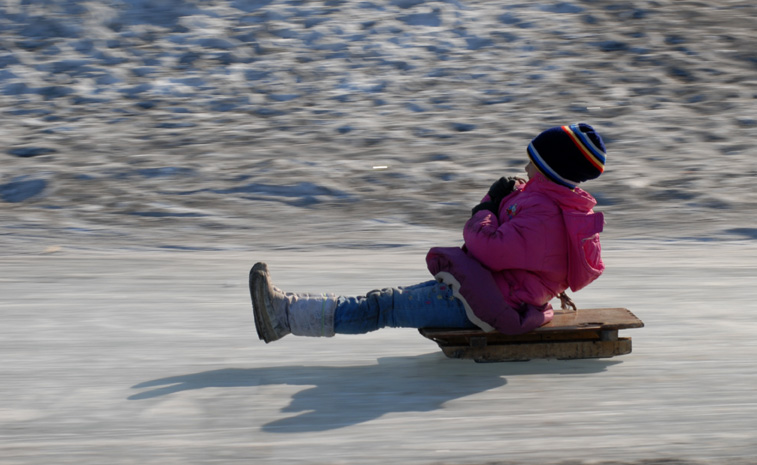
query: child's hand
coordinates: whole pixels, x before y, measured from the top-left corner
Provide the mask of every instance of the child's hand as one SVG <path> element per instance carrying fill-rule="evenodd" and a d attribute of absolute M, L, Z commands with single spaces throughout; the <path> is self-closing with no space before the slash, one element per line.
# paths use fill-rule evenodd
<path fill-rule="evenodd" d="M 493 183 L 488 192 L 489 197 L 498 204 L 508 195 L 512 193 L 518 183 L 522 182 L 521 178 L 513 177 L 502 177 L 494 183 Z"/>
<path fill-rule="evenodd" d="M 498 212 L 500 204 L 504 198 L 515 190 L 515 186 L 526 182 L 522 179 L 517 177 L 502 177 L 495 182 L 494 182 L 487 193 L 489 200 L 481 203 L 472 209 L 472 214 L 482 210 L 486 210 L 490 211 L 496 215 Z"/>

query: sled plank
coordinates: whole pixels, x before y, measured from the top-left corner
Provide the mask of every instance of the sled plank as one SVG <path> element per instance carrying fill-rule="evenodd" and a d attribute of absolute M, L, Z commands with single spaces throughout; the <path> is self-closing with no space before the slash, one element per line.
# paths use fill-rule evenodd
<path fill-rule="evenodd" d="M 426 328 L 418 330 L 423 336 L 436 342 L 448 357 L 470 359 L 483 362 L 492 361 L 508 361 L 529 360 L 535 358 L 575 359 L 580 358 L 604 358 L 631 353 L 631 338 L 619 338 L 618 330 L 643 327 L 643 322 L 625 308 L 600 308 L 598 309 L 580 309 L 576 311 L 556 311 L 553 321 L 529 333 L 518 335 L 507 335 L 496 332 L 486 332 L 479 330 L 460 330 L 444 328 Z"/>
<path fill-rule="evenodd" d="M 577 329 L 600 328 L 604 330 L 612 329 L 614 330 L 644 327 L 643 322 L 627 309 L 623 308 L 600 308 L 598 309 L 580 309 L 576 311 L 568 311 L 564 310 L 556 311 L 553 320 L 549 323 L 535 330 L 536 332 L 563 331 L 570 329 Z"/>
<path fill-rule="evenodd" d="M 479 363 L 485 362 L 526 361 L 533 359 L 555 359 L 562 360 L 596 358 L 605 358 L 632 353 L 631 338 L 621 338 L 616 341 L 562 341 L 546 343 L 529 343 L 490 345 L 481 347 L 445 345 L 441 347 L 445 355 L 450 358 L 471 359 Z"/>

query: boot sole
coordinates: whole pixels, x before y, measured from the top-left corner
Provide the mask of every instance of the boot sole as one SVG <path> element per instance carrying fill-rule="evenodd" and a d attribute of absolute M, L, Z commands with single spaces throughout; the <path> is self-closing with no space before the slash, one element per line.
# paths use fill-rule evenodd
<path fill-rule="evenodd" d="M 258 267 L 259 264 L 255 264 L 251 269 L 249 273 L 249 278 L 248 282 L 256 330 L 258 336 L 260 340 L 264 340 L 262 328 L 263 326 L 262 318 L 259 314 L 262 309 L 261 304 L 258 300 L 259 293 L 256 292 L 254 282 L 258 279 L 254 276 L 259 272 Z"/>
<path fill-rule="evenodd" d="M 269 318 L 269 314 L 272 310 L 272 306 L 268 298 L 269 284 L 269 274 L 265 263 L 256 263 L 250 271 L 249 278 L 249 284 L 257 334 L 260 339 L 267 343 L 280 339 Z"/>

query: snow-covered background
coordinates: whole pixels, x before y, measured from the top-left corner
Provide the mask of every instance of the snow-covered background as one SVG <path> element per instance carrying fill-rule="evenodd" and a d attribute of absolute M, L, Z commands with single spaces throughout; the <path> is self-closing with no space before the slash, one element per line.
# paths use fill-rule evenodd
<path fill-rule="evenodd" d="M 6 0 L 0 4 L 0 196 L 2 241 L 23 250 L 50 246 L 208 248 L 347 246 L 365 247 L 437 242 L 459 228 L 494 178 L 523 171 L 526 145 L 535 134 L 551 125 L 589 121 L 604 135 L 609 150 L 607 173 L 586 185 L 608 217 L 606 238 L 747 239 L 757 237 L 751 216 L 757 202 L 753 181 L 755 177 L 757 8 L 752 2 L 606 1 L 541 2 L 425 0 L 351 1 L 191 0 L 35 1 Z"/>

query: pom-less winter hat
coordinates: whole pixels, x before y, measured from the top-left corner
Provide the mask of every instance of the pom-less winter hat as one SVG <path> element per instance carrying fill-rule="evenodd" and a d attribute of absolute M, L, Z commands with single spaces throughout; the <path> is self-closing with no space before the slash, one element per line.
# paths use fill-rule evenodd
<path fill-rule="evenodd" d="M 566 126 L 554 127 L 544 131 L 531 141 L 527 150 L 530 159 L 544 175 L 554 182 L 573 189 L 581 182 L 596 178 L 603 172 L 606 158 L 605 147 L 601 137 L 590 125 L 583 123 Z"/>

